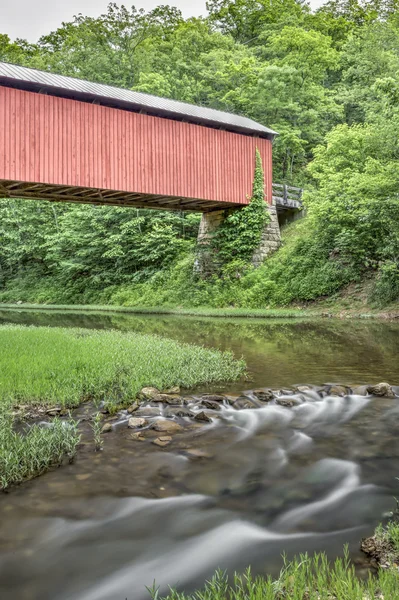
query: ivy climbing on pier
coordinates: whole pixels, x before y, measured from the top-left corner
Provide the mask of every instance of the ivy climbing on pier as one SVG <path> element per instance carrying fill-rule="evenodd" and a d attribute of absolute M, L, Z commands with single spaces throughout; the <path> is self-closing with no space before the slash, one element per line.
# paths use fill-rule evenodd
<path fill-rule="evenodd" d="M 239 209 L 227 210 L 225 219 L 215 232 L 212 242 L 213 247 L 216 252 L 221 263 L 224 264 L 234 261 L 242 261 L 246 263 L 250 262 L 254 254 L 255 250 L 259 247 L 263 231 L 270 218 L 265 201 L 264 186 L 264 174 L 261 156 L 257 148 L 256 153 L 254 179 L 253 183 L 252 196 L 249 204 Z"/>

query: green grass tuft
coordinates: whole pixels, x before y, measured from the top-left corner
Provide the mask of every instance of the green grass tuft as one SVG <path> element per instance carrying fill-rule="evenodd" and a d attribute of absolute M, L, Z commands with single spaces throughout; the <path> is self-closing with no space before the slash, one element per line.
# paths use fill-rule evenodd
<path fill-rule="evenodd" d="M 29 479 L 39 475 L 47 470 L 52 466 L 61 464 L 66 457 L 72 460 L 75 454 L 80 439 L 77 423 L 72 420 L 65 421 L 55 418 L 48 427 L 42 427 L 38 425 L 34 425 L 21 432 L 14 431 L 14 420 L 11 414 L 1 410 L 0 415 L 0 490 L 5 489 L 12 484 L 19 483 L 25 479 Z"/>
<path fill-rule="evenodd" d="M 331 565 L 324 553 L 311 557 L 303 555 L 289 563 L 285 563 L 278 579 L 274 579 L 270 576 L 264 577 L 254 577 L 249 568 L 244 575 L 236 575 L 229 579 L 227 575 L 218 569 L 211 580 L 206 583 L 203 589 L 191 594 L 180 593 L 175 590 L 171 590 L 167 597 L 161 597 L 155 585 L 148 591 L 153 600 L 376 600 L 377 598 L 387 600 L 399 600 L 399 574 L 395 569 L 381 570 L 375 577 L 370 574 L 369 578 L 365 580 L 359 580 L 350 562 L 346 550 L 344 559 L 338 559 Z"/>

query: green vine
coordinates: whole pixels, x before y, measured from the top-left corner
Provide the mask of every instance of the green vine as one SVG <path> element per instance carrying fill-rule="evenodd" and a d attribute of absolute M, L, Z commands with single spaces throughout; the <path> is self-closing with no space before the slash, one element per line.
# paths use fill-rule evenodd
<path fill-rule="evenodd" d="M 253 185 L 252 196 L 249 204 L 240 209 L 235 209 L 226 211 L 227 215 L 222 223 L 218 228 L 215 233 L 212 240 L 212 246 L 216 253 L 220 262 L 225 264 L 230 262 L 239 260 L 245 262 L 250 262 L 255 251 L 260 245 L 262 233 L 270 218 L 265 201 L 264 192 L 264 174 L 261 157 L 258 148 L 256 154 L 255 169 Z"/>

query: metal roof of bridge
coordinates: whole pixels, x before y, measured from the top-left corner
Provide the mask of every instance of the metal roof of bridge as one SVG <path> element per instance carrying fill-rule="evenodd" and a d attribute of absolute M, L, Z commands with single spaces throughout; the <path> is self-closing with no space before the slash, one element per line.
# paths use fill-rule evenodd
<path fill-rule="evenodd" d="M 87 101 L 96 101 L 101 104 L 127 110 L 140 111 L 177 120 L 182 120 L 237 132 L 269 138 L 273 138 L 276 132 L 246 117 L 204 107 L 103 84 L 96 83 L 76 78 L 64 76 L 8 63 L 0 62 L 0 85 L 38 92 L 46 92 L 58 96 Z"/>

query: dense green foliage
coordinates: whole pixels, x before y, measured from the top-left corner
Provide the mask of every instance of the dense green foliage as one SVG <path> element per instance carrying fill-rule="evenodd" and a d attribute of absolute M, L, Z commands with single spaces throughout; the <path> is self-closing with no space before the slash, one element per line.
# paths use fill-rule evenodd
<path fill-rule="evenodd" d="M 306 187 L 307 219 L 285 232 L 285 247 L 255 272 L 230 250 L 221 276 L 204 282 L 193 277 L 194 247 L 200 216 L 106 207 L 50 205 L 38 202 L 7 200 L 0 201 L 0 300 L 64 303 L 110 303 L 139 305 L 267 307 L 307 301 L 332 294 L 346 285 L 370 276 L 375 281 L 370 300 L 380 306 L 399 299 L 399 141 L 399 24 L 397 0 L 331 0 L 314 12 L 301 0 L 209 0 L 207 18 L 184 20 L 178 10 L 165 5 L 147 13 L 110 4 L 106 13 L 97 18 L 79 16 L 33 44 L 0 35 L 0 59 L 241 113 L 279 131 L 274 148 L 274 180 Z M 238 213 L 230 216 L 232 225 L 237 225 Z"/>
<path fill-rule="evenodd" d="M 368 579 L 364 581 L 358 579 L 346 555 L 344 559 L 338 559 L 331 565 L 324 553 L 311 558 L 307 555 L 303 555 L 291 562 L 287 562 L 282 570 L 278 579 L 271 577 L 254 577 L 249 568 L 244 575 L 236 575 L 229 579 L 225 573 L 218 571 L 210 581 L 206 583 L 204 589 L 189 595 L 173 590 L 164 600 L 224 600 L 228 598 L 232 600 L 369 600 L 376 598 L 399 600 L 399 576 L 396 569 L 380 570 L 377 576 L 370 575 Z M 156 588 L 155 583 L 150 592 L 153 600 L 162 600 Z"/>
<path fill-rule="evenodd" d="M 265 204 L 264 183 L 264 174 L 261 156 L 257 149 L 256 154 L 253 187 L 250 203 L 239 210 L 227 211 L 227 215 L 222 223 L 215 232 L 212 242 L 215 251 L 222 264 L 226 264 L 236 261 L 243 261 L 244 264 L 250 262 L 254 254 L 260 243 L 263 230 L 269 219 Z"/>
<path fill-rule="evenodd" d="M 176 385 L 184 387 L 239 378 L 245 367 L 243 361 L 236 361 L 231 354 L 177 342 L 155 336 L 135 334 L 125 334 L 115 331 L 100 331 L 54 328 L 29 328 L 17 326 L 2 326 L 0 330 L 0 343 L 2 350 L 0 357 L 0 406 L 19 404 L 55 404 L 68 407 L 75 407 L 85 400 L 105 403 L 110 410 L 134 400 L 138 392 L 145 386 L 155 386 L 163 390 Z"/>

